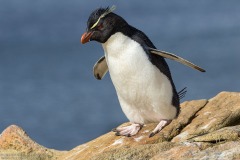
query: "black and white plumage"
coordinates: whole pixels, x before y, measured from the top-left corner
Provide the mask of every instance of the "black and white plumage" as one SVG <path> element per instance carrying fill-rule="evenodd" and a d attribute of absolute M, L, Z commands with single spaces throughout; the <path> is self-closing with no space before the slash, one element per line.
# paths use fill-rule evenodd
<path fill-rule="evenodd" d="M 111 79 L 116 90 L 119 101 L 123 111 L 132 124 L 131 126 L 116 128 L 117 135 L 132 136 L 136 134 L 141 128 L 144 123 L 160 122 L 150 135 L 150 137 L 157 133 L 173 119 L 177 117 L 180 111 L 179 96 L 177 92 L 168 66 L 164 58 L 168 58 L 179 62 L 200 71 L 204 72 L 205 70 L 180 57 L 170 53 L 158 50 L 156 48 L 147 36 L 141 31 L 128 24 L 122 17 L 112 12 L 114 8 L 101 8 L 94 11 L 89 17 L 87 25 L 87 32 L 82 35 L 81 41 L 83 44 L 93 40 L 101 43 L 104 50 L 105 56 L 101 57 L 99 61 L 94 66 L 94 75 L 97 79 L 101 79 L 109 71 Z M 180 92 L 185 94 L 185 91 Z"/>

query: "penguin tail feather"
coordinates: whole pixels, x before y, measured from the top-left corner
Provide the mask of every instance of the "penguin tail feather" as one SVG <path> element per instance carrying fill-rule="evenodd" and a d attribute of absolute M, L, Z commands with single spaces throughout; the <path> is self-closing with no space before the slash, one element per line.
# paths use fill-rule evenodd
<path fill-rule="evenodd" d="M 187 92 L 187 87 L 184 87 L 183 89 L 178 92 L 179 99 L 180 99 L 184 98 Z"/>

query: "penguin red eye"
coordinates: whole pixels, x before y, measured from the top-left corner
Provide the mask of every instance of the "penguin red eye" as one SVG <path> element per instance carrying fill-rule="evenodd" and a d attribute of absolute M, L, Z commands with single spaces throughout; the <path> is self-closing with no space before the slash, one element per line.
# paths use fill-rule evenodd
<path fill-rule="evenodd" d="M 98 30 L 101 30 L 103 27 L 102 23 L 101 25 L 100 23 L 97 27 Z"/>

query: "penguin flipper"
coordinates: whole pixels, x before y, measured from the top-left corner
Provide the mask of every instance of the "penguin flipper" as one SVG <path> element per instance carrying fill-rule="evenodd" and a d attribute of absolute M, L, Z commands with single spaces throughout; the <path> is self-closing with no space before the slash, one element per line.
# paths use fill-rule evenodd
<path fill-rule="evenodd" d="M 150 53 L 156 54 L 169 59 L 174 60 L 187 66 L 202 72 L 205 72 L 205 70 L 189 61 L 185 59 L 174 54 L 168 52 L 155 49 L 151 48 L 149 48 Z"/>
<path fill-rule="evenodd" d="M 105 75 L 108 71 L 108 68 L 107 63 L 105 57 L 106 56 L 102 56 L 95 64 L 93 68 L 93 73 L 96 79 L 101 80 Z"/>

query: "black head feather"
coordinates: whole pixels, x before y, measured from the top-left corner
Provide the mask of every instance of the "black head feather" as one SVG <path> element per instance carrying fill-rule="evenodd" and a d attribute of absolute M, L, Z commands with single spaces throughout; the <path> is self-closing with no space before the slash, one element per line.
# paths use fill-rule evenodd
<path fill-rule="evenodd" d="M 109 7 L 105 8 L 99 8 L 92 12 L 89 17 L 87 24 L 87 32 L 90 33 L 91 33 L 91 38 L 88 40 L 92 41 L 94 40 L 99 42 L 101 43 L 105 43 L 108 39 L 110 36 L 119 31 L 123 26 L 127 24 L 127 23 L 123 18 L 116 14 L 112 12 L 114 10 L 115 6 L 114 6 L 110 8 Z"/>
<path fill-rule="evenodd" d="M 93 11 L 89 17 L 87 24 L 88 29 L 90 29 L 98 20 L 100 16 L 108 10 L 109 10 L 109 7 L 105 8 L 99 8 Z"/>

